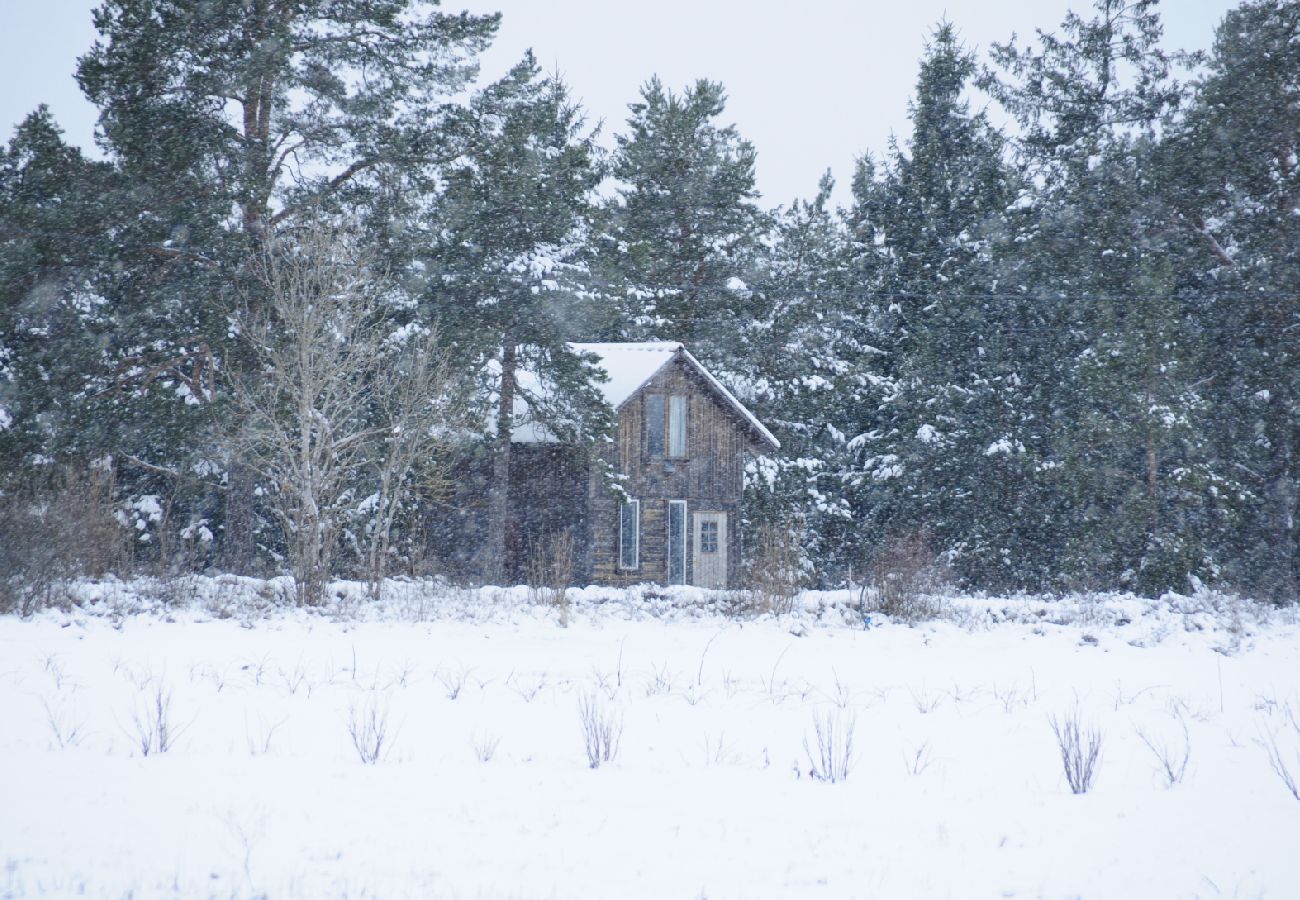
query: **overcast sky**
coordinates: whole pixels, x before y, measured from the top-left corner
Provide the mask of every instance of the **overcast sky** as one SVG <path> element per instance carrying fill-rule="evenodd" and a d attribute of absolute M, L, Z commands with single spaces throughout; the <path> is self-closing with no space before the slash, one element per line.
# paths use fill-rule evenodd
<path fill-rule="evenodd" d="M 726 118 L 757 146 L 759 187 L 769 206 L 812 194 L 821 173 L 831 167 L 844 194 L 855 156 L 884 151 L 890 134 L 907 135 L 907 107 L 926 33 L 945 15 L 958 27 L 965 42 L 983 54 L 991 42 L 1006 40 L 1013 32 L 1029 38 L 1036 28 L 1055 31 L 1068 7 L 1083 9 L 1091 0 L 649 0 L 444 0 L 444 8 L 504 13 L 499 39 L 483 61 L 484 77 L 498 76 L 530 46 L 545 69 L 561 72 L 594 121 L 604 120 L 606 136 L 622 128 L 628 106 L 645 80 L 656 73 L 675 90 L 702 76 L 723 82 L 730 94 Z M 98 0 L 0 0 L 0 121 L 6 142 L 14 126 L 39 103 L 48 103 L 71 142 L 91 145 L 96 112 L 82 99 L 72 76 L 76 58 L 95 40 L 90 13 Z M 1168 48 L 1208 49 L 1215 26 L 1236 0 L 1165 0 L 1162 6 Z"/>

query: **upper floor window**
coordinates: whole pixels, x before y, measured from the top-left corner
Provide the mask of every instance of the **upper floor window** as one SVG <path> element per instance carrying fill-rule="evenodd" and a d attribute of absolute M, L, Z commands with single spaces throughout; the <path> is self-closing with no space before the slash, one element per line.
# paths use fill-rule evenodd
<path fill-rule="evenodd" d="M 655 394 L 646 395 L 645 404 L 646 434 L 646 453 L 649 458 L 663 457 L 665 446 L 665 404 L 663 395 Z"/>
<path fill-rule="evenodd" d="M 687 456 L 687 438 L 688 410 L 687 397 L 678 395 L 666 396 L 659 394 L 647 394 L 645 401 L 646 453 L 650 459 L 666 456 L 680 458 Z"/>
<path fill-rule="evenodd" d="M 668 455 L 672 457 L 685 457 L 687 453 L 686 431 L 687 427 L 687 398 L 683 396 L 670 396 L 669 401 L 668 434 Z"/>

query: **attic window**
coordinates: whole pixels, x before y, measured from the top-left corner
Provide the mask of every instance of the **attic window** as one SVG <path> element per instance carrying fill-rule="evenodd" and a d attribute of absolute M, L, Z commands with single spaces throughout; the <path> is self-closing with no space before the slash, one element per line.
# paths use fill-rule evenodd
<path fill-rule="evenodd" d="M 665 444 L 665 409 L 664 396 L 659 394 L 648 394 L 645 399 L 646 439 L 646 451 L 648 458 L 663 457 Z"/>
<path fill-rule="evenodd" d="M 670 396 L 669 401 L 668 435 L 669 457 L 685 457 L 687 453 L 686 430 L 687 424 L 686 405 L 686 396 Z"/>
<path fill-rule="evenodd" d="M 669 397 L 659 394 L 647 394 L 645 400 L 646 453 L 648 458 L 658 458 L 666 456 L 672 458 L 684 458 L 687 454 L 687 397 L 674 395 Z"/>

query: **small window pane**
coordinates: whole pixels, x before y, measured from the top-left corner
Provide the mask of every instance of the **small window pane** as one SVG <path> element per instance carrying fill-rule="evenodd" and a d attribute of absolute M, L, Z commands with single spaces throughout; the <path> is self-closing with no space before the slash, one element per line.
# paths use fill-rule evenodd
<path fill-rule="evenodd" d="M 687 453 L 687 443 L 686 439 L 687 417 L 686 412 L 687 408 L 686 397 L 682 396 L 671 396 L 669 407 L 670 416 L 669 425 L 669 455 L 675 457 L 685 457 Z"/>
<path fill-rule="evenodd" d="M 700 542 L 700 553 L 717 553 L 719 532 L 717 521 L 706 521 L 701 523 Z"/>
<path fill-rule="evenodd" d="M 622 504 L 620 516 L 620 567 L 624 569 L 635 569 L 639 567 L 639 501 L 633 500 Z"/>
<path fill-rule="evenodd" d="M 682 501 L 670 501 L 669 505 L 668 580 L 670 584 L 684 584 L 686 580 L 685 565 L 686 521 L 686 503 Z"/>
<path fill-rule="evenodd" d="M 648 457 L 660 457 L 664 455 L 664 448 L 665 408 L 663 395 L 646 395 L 645 406 L 646 450 Z"/>

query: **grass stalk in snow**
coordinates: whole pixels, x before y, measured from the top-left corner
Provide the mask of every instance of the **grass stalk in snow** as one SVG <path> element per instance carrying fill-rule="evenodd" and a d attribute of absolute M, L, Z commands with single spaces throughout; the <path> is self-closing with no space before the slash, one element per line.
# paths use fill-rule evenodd
<path fill-rule="evenodd" d="M 670 694 L 673 688 L 674 678 L 666 663 L 662 667 L 652 664 L 651 677 L 646 681 L 645 692 L 647 697 Z"/>
<path fill-rule="evenodd" d="M 485 764 L 491 761 L 494 757 L 501 740 L 500 735 L 482 734 L 474 737 L 472 741 L 472 746 L 475 758 L 481 763 Z"/>
<path fill-rule="evenodd" d="M 142 687 L 141 692 L 145 695 L 144 702 L 131 711 L 131 728 L 126 732 L 143 756 L 168 752 L 192 722 L 177 726 L 172 707 L 172 693 L 161 677 L 153 680 L 152 689 Z"/>
<path fill-rule="evenodd" d="M 84 736 L 84 721 L 76 717 L 74 713 L 70 712 L 60 703 L 57 708 L 53 707 L 48 700 L 42 699 L 42 704 L 46 714 L 47 721 L 57 747 L 61 749 L 78 746 Z"/>
<path fill-rule="evenodd" d="M 932 765 L 934 761 L 930 754 L 928 742 L 923 742 L 913 747 L 910 755 L 905 754 L 906 767 L 909 774 L 915 776 L 921 776 Z"/>
<path fill-rule="evenodd" d="M 1077 705 L 1059 719 L 1055 716 L 1050 716 L 1049 721 L 1057 742 L 1067 782 L 1073 794 L 1085 794 L 1092 786 L 1098 771 L 1102 746 L 1102 733 L 1097 727 L 1084 725 Z"/>
<path fill-rule="evenodd" d="M 357 753 L 364 764 L 373 765 L 381 759 L 391 745 L 389 715 L 387 704 L 381 704 L 379 700 L 372 696 L 364 704 L 351 706 L 348 719 L 348 730 Z"/>
<path fill-rule="evenodd" d="M 815 753 L 805 734 L 803 745 L 810 764 L 810 776 L 817 780 L 839 783 L 847 779 L 853 767 L 853 742 L 856 725 L 856 717 L 836 709 L 832 709 L 822 713 L 813 712 L 813 720 L 816 748 Z"/>
<path fill-rule="evenodd" d="M 463 668 L 454 671 L 440 670 L 437 674 L 437 680 L 442 684 L 448 700 L 456 700 L 462 692 L 472 670 L 467 668 Z"/>
<path fill-rule="evenodd" d="M 255 729 L 249 721 L 246 712 L 245 717 L 246 739 L 250 755 L 255 756 L 269 754 L 276 731 L 287 722 L 288 716 L 268 725 L 260 716 Z"/>
<path fill-rule="evenodd" d="M 1296 741 L 1291 753 L 1284 748 L 1285 740 L 1280 745 L 1277 732 L 1265 726 L 1260 727 L 1261 736 L 1257 741 L 1266 752 L 1270 767 L 1295 799 L 1300 800 L 1300 719 L 1288 709 Z M 1294 755 L 1294 770 L 1290 759 Z"/>
<path fill-rule="evenodd" d="M 579 713 L 585 752 L 590 769 L 595 769 L 612 761 L 617 755 L 623 726 L 621 713 L 609 707 L 594 693 L 586 693 L 579 698 Z"/>
<path fill-rule="evenodd" d="M 1190 738 L 1186 723 L 1180 715 L 1178 720 L 1182 733 L 1181 744 L 1168 742 L 1161 738 L 1153 737 L 1140 728 L 1136 729 L 1139 738 L 1156 757 L 1158 765 L 1157 770 L 1168 788 L 1181 783 L 1185 775 L 1190 755 Z"/>

